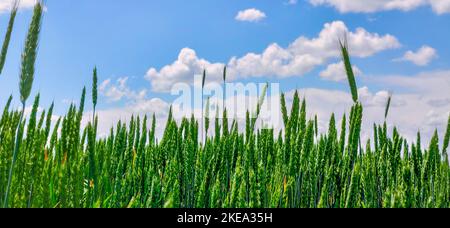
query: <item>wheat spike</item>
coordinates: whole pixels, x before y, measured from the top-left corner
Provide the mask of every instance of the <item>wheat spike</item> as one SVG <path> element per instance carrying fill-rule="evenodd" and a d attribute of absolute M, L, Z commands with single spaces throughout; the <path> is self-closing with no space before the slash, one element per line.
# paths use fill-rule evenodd
<path fill-rule="evenodd" d="M 2 72 L 4 67 L 10 41 L 12 32 L 13 30 L 15 20 L 17 13 L 20 0 L 15 0 L 12 7 L 8 25 L 7 32 L 6 32 L 3 44 L 1 51 L 0 58 L 0 75 Z"/>
<path fill-rule="evenodd" d="M 353 100 L 356 104 L 358 101 L 358 94 L 357 87 L 353 70 L 351 63 L 350 58 L 347 40 L 345 39 L 343 40 L 339 40 L 339 43 L 341 51 L 342 59 L 344 63 L 346 73 L 350 87 Z"/>
<path fill-rule="evenodd" d="M 19 84 L 22 104 L 23 102 L 24 104 L 30 95 L 34 78 L 35 68 L 35 63 L 37 55 L 39 38 L 41 27 L 43 12 L 43 3 L 40 1 L 36 3 L 33 11 L 33 15 L 31 23 L 28 32 L 23 53 L 22 54 L 22 59 L 20 75 L 20 80 Z"/>

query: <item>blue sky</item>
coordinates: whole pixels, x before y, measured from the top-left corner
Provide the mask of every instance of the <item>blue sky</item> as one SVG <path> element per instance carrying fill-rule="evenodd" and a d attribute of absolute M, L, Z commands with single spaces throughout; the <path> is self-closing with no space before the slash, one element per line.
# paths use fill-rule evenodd
<path fill-rule="evenodd" d="M 90 0 L 47 0 L 42 32 L 33 93 L 41 92 L 42 106 L 47 107 L 54 100 L 58 114 L 64 113 L 68 106 L 67 101 L 78 100 L 83 86 L 90 88 L 92 68 L 98 66 L 100 83 L 108 80 L 100 98 L 99 109 L 106 111 L 124 108 L 157 98 L 169 104 L 175 98 L 169 94 L 156 81 L 166 80 L 162 68 L 168 65 L 174 71 L 179 69 L 172 65 L 185 48 L 195 52 L 195 58 L 202 59 L 211 64 L 230 64 L 233 57 L 241 61 L 231 68 L 235 69 L 234 81 L 279 82 L 283 91 L 288 92 L 294 89 L 317 89 L 325 91 L 347 91 L 347 83 L 321 75 L 330 65 L 340 63 L 338 56 L 331 54 L 327 58 L 317 57 L 321 53 L 327 53 L 327 46 L 305 50 L 301 47 L 289 48 L 300 36 L 310 42 L 319 39 L 314 45 L 320 45 L 319 33 L 328 25 L 333 28 L 346 29 L 355 35 L 355 42 L 362 37 L 363 41 L 374 40 L 373 46 L 365 48 L 365 44 L 355 44 L 353 63 L 361 73 L 358 79 L 358 85 L 369 94 L 368 100 L 378 101 L 378 95 L 390 89 L 398 94 L 399 100 L 414 96 L 421 97 L 430 96 L 427 102 L 440 97 L 449 98 L 450 92 L 432 93 L 420 87 L 428 82 L 443 85 L 443 89 L 449 88 L 450 74 L 450 31 L 448 27 L 450 20 L 450 4 L 448 0 L 434 0 L 404 1 L 403 5 L 392 5 L 393 0 L 362 0 L 368 4 L 354 4 L 348 0 L 300 0 L 296 1 L 282 0 L 197 0 L 193 1 L 171 0 L 134 0 L 130 1 Z M 24 4 L 18 16 L 4 72 L 0 77 L 0 107 L 11 93 L 18 98 L 18 74 L 21 53 L 26 31 L 31 15 L 31 0 L 23 0 Z M 271 71 L 269 66 L 256 72 L 248 66 L 249 59 L 243 58 L 249 53 L 262 54 L 275 42 L 281 49 L 277 53 L 296 53 L 300 56 L 312 56 L 313 64 L 304 66 L 307 70 L 289 66 L 280 66 L 280 75 Z M 6 29 L 8 18 L 7 4 L 11 0 L 0 0 L 0 31 L 2 35 Z M 450 108 L 450 101 L 444 99 L 438 107 L 430 106 L 438 114 L 439 123 L 443 123 Z M 430 110 L 417 110 L 424 112 L 415 119 L 418 127 L 422 126 Z M 402 81 L 409 78 L 418 82 L 411 92 Z M 408 109 L 398 116 L 412 111 L 408 107 L 420 106 L 413 104 L 406 105 L 399 101 L 398 108 Z M 239 20 L 237 15 L 250 9 L 255 9 Z M 393 118 L 394 124 L 402 125 L 402 117 Z M 172 76 L 183 81 L 187 77 L 181 73 Z M 107 93 L 112 89 L 120 90 L 122 94 Z M 436 80 L 427 80 L 427 75 L 435 75 Z M 116 80 L 125 78 L 122 88 Z M 282 60 L 292 63 L 295 56 Z M 148 71 L 152 68 L 156 70 L 150 77 Z M 364 29 L 364 33 L 358 33 L 358 29 Z M 256 64 L 265 64 L 258 60 Z M 377 107 L 368 103 L 368 107 Z"/>

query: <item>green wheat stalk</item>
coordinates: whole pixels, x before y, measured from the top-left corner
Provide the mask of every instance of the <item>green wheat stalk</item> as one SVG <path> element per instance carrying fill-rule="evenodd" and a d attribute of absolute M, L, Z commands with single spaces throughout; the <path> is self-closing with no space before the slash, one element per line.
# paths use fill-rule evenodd
<path fill-rule="evenodd" d="M 260 114 L 262 106 L 263 106 L 266 95 L 267 95 L 268 83 L 266 83 L 263 88 L 261 93 L 258 99 L 257 107 L 256 112 L 256 113 L 252 118 L 251 126 L 252 132 L 255 128 L 256 122 Z"/>
<path fill-rule="evenodd" d="M 446 157 L 448 156 L 447 154 L 447 150 L 449 145 L 450 137 L 450 113 L 448 119 L 448 120 L 446 133 L 444 138 L 443 147 L 443 152 Z"/>
<path fill-rule="evenodd" d="M 227 67 L 225 64 L 223 71 L 223 90 L 224 88 L 223 95 L 223 102 L 222 100 L 223 104 L 223 112 L 225 112 L 226 104 L 225 105 L 226 99 L 226 83 L 227 71 Z"/>
<path fill-rule="evenodd" d="M 20 0 L 15 0 L 12 7 L 8 25 L 7 32 L 6 32 L 3 44 L 1 51 L 0 58 L 0 74 L 2 73 L 5 63 L 9 45 L 14 25 L 15 20 L 20 2 Z"/>
<path fill-rule="evenodd" d="M 206 105 L 205 110 L 206 108 L 205 113 L 205 133 L 206 135 L 204 136 L 208 137 L 208 133 L 210 121 L 209 114 L 210 116 L 210 99 L 208 96 Z"/>
<path fill-rule="evenodd" d="M 97 67 L 94 67 L 93 74 L 92 94 L 93 110 L 93 115 L 92 120 L 94 123 L 96 109 L 97 103 L 97 99 L 98 93 L 97 84 L 98 80 L 97 75 Z"/>
<path fill-rule="evenodd" d="M 385 111 L 385 118 L 386 120 L 390 109 L 392 98 L 392 94 L 390 91 L 388 98 Z"/>
<path fill-rule="evenodd" d="M 203 100 L 204 94 L 204 90 L 206 79 L 206 69 L 203 70 L 202 79 L 201 96 L 201 115 L 202 129 L 201 133 L 202 141 L 204 140 L 204 108 L 204 98 Z"/>
<path fill-rule="evenodd" d="M 20 80 L 19 84 L 22 106 L 19 122 L 17 127 L 16 134 L 15 144 L 13 152 L 13 156 L 9 173 L 8 179 L 3 206 L 6 208 L 8 205 L 9 196 L 14 167 L 19 149 L 20 145 L 19 134 L 20 126 L 23 118 L 26 102 L 30 95 L 34 78 L 35 68 L 35 63 L 36 59 L 42 20 L 43 12 L 43 3 L 39 0 L 34 7 L 32 20 L 28 31 L 26 40 L 24 50 L 22 54 L 22 58 Z"/>
<path fill-rule="evenodd" d="M 349 50 L 348 46 L 347 39 L 343 39 L 345 40 L 339 40 L 339 43 L 341 51 L 341 56 L 344 63 L 346 73 L 350 87 L 353 101 L 356 103 L 358 102 L 358 93 L 356 84 L 355 77 L 351 63 L 350 59 Z"/>

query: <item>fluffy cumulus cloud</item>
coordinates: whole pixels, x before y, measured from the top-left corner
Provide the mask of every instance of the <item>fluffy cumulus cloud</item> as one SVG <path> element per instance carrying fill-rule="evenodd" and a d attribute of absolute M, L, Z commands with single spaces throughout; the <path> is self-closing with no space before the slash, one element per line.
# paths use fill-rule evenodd
<path fill-rule="evenodd" d="M 450 0 L 429 0 L 434 11 L 439 14 L 450 13 Z"/>
<path fill-rule="evenodd" d="M 222 77 L 222 72 L 224 67 L 224 63 L 212 63 L 204 59 L 198 57 L 196 52 L 189 48 L 183 48 L 180 52 L 176 61 L 169 65 L 165 66 L 158 71 L 157 69 L 153 68 L 149 69 L 145 77 L 147 80 L 151 81 L 153 90 L 159 92 L 166 92 L 171 90 L 172 86 L 178 83 L 186 83 L 193 84 L 196 74 L 201 74 L 202 70 L 207 68 L 208 80 L 213 81 L 219 81 Z"/>
<path fill-rule="evenodd" d="M 365 58 L 385 50 L 401 47 L 396 37 L 388 34 L 384 35 L 369 32 L 363 28 L 358 28 L 354 31 L 350 31 L 346 25 L 341 21 L 335 21 L 330 23 L 326 23 L 317 37 L 311 38 L 300 36 L 285 48 L 275 43 L 271 44 L 261 53 L 249 53 L 241 57 L 232 57 L 227 64 L 230 80 L 242 78 L 255 77 L 275 77 L 282 78 L 298 76 L 302 76 L 319 66 L 325 64 L 329 61 L 340 57 L 340 53 L 337 40 L 341 37 L 347 36 L 351 54 L 355 57 Z M 214 63 L 198 57 L 195 51 L 188 48 L 181 50 L 177 60 L 171 64 L 163 67 L 159 70 L 152 68 L 147 72 L 146 78 L 151 82 L 153 90 L 158 91 L 169 91 L 174 83 L 179 82 L 189 82 L 193 83 L 193 78 L 194 74 L 200 74 L 203 68 L 208 70 L 208 81 L 221 80 L 222 70 L 224 63 Z"/>
<path fill-rule="evenodd" d="M 432 60 L 438 57 L 437 55 L 437 51 L 433 48 L 428 46 L 422 46 L 420 49 L 415 52 L 413 51 L 407 51 L 402 58 L 397 59 L 394 61 L 408 61 L 413 63 L 419 66 L 425 66 L 429 64 Z"/>
<path fill-rule="evenodd" d="M 118 79 L 117 79 L 115 83 L 111 82 L 111 79 L 104 80 L 101 84 L 100 83 L 99 90 L 100 94 L 107 98 L 109 102 L 114 102 L 119 101 L 125 98 L 128 100 L 136 101 L 137 100 L 143 100 L 148 92 L 145 89 L 138 92 L 137 92 L 133 90 L 128 87 L 127 82 L 129 78 L 127 77 L 123 77 Z"/>
<path fill-rule="evenodd" d="M 265 17 L 266 19 L 266 14 L 263 12 L 257 9 L 253 8 L 249 9 L 247 9 L 245 10 L 239 11 L 235 18 L 235 19 L 239 21 L 256 22 L 263 20 Z"/>
<path fill-rule="evenodd" d="M 429 5 L 427 6 L 431 6 L 434 11 L 439 14 L 450 13 L 450 0 L 356 0 L 309 0 L 310 3 L 315 6 L 325 5 L 326 6 L 331 6 L 335 8 L 340 12 L 345 13 L 351 12 L 364 13 L 369 13 L 381 11 L 394 10 L 410 11 L 419 7 Z"/>
<path fill-rule="evenodd" d="M 0 13 L 4 13 L 10 11 L 15 1 L 16 0 L 0 0 Z M 37 0 L 21 0 L 20 3 L 19 8 L 23 9 L 27 9 L 31 8 L 35 5 L 36 1 Z"/>
<path fill-rule="evenodd" d="M 325 70 L 321 71 L 319 74 L 322 79 L 327 80 L 333 81 L 340 82 L 346 81 L 347 78 L 345 69 L 344 64 L 341 60 L 340 62 L 331 64 L 327 66 Z M 362 74 L 362 72 L 358 67 L 354 66 L 352 67 L 353 71 L 356 77 Z"/>

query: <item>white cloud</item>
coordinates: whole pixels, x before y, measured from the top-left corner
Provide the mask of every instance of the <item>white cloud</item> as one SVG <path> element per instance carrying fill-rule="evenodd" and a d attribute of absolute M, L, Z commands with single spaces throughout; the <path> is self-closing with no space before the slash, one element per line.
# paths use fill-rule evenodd
<path fill-rule="evenodd" d="M 429 0 L 434 11 L 439 14 L 450 13 L 450 0 Z"/>
<path fill-rule="evenodd" d="M 396 61 L 408 61 L 413 63 L 419 66 L 425 66 L 429 64 L 432 60 L 438 57 L 437 55 L 437 51 L 433 48 L 428 46 L 422 46 L 420 49 L 415 52 L 411 51 L 407 51 L 402 58 L 393 60 Z"/>
<path fill-rule="evenodd" d="M 241 57 L 232 57 L 228 63 L 228 79 L 231 80 L 240 78 L 257 77 L 277 77 L 282 78 L 298 76 L 302 76 L 319 66 L 325 64 L 330 60 L 335 59 L 340 57 L 340 53 L 337 40 L 347 34 L 351 56 L 363 58 L 371 56 L 379 52 L 400 47 L 399 41 L 393 35 L 380 35 L 376 33 L 371 33 L 362 28 L 358 28 L 354 31 L 350 31 L 342 21 L 333 21 L 335 22 L 325 24 L 324 27 L 317 37 L 313 38 L 308 38 L 302 35 L 285 48 L 275 43 L 271 44 L 261 53 L 249 53 Z M 163 67 L 159 71 L 153 67 L 147 72 L 146 79 L 151 81 L 152 87 L 154 91 L 165 92 L 169 91 L 174 83 L 180 82 L 193 83 L 194 74 L 200 74 L 205 67 L 208 71 L 208 81 L 220 81 L 222 74 L 224 63 L 212 63 L 204 59 L 199 58 L 194 50 L 187 48 L 181 50 L 177 60 L 173 63 Z"/>
<path fill-rule="evenodd" d="M 235 18 L 235 19 L 239 21 L 256 22 L 263 20 L 265 17 L 266 19 L 266 14 L 263 12 L 257 9 L 253 8 L 249 9 L 248 9 L 241 11 L 239 11 Z"/>
<path fill-rule="evenodd" d="M 108 98 L 108 102 L 116 102 L 122 100 L 123 98 L 127 98 L 129 100 L 135 101 L 144 99 L 147 93 L 147 91 L 146 90 L 142 90 L 138 92 L 131 90 L 127 85 L 128 77 L 124 77 L 117 79 L 117 80 L 115 84 L 111 83 L 111 79 L 108 79 L 104 81 L 100 84 L 99 89 L 100 94 Z"/>
<path fill-rule="evenodd" d="M 176 61 L 169 65 L 165 66 L 159 71 L 154 68 L 149 69 L 145 77 L 147 80 L 151 81 L 152 85 L 152 90 L 160 92 L 166 92 L 170 90 L 174 84 L 179 83 L 187 83 L 192 84 L 194 81 L 194 76 L 201 73 L 203 69 L 207 69 L 208 81 L 219 81 L 222 77 L 222 72 L 224 67 L 224 63 L 211 63 L 204 59 L 199 58 L 194 50 L 187 48 L 183 48 L 180 52 Z"/>
<path fill-rule="evenodd" d="M 448 93 L 450 86 L 450 71 L 433 71 L 429 72 L 425 72 L 412 76 L 401 76 L 395 75 L 391 76 L 375 77 L 376 76 L 366 78 L 368 83 L 373 83 L 391 87 L 394 88 L 402 88 L 406 91 L 410 93 L 423 94 L 429 95 L 434 97 L 444 99 L 448 97 Z"/>
<path fill-rule="evenodd" d="M 12 8 L 13 4 L 15 0 L 0 0 L 0 14 L 2 13 L 9 12 Z M 20 3 L 19 8 L 22 9 L 29 9 L 33 7 L 35 5 L 36 1 L 37 0 L 21 0 Z"/>
<path fill-rule="evenodd" d="M 450 0 L 309 0 L 310 3 L 315 6 L 325 5 L 326 6 L 331 6 L 335 8 L 340 12 L 345 13 L 351 12 L 364 13 L 369 13 L 383 11 L 394 10 L 409 11 L 417 8 L 423 6 L 430 5 L 437 14 L 450 13 Z"/>
<path fill-rule="evenodd" d="M 326 80 L 329 80 L 339 82 L 345 81 L 347 78 L 344 64 L 341 60 L 341 62 L 335 63 L 328 65 L 326 69 L 319 73 L 320 77 Z M 362 74 L 362 72 L 358 67 L 354 66 L 352 67 L 353 71 L 356 77 Z"/>
<path fill-rule="evenodd" d="M 387 10 L 392 10 L 396 9 L 405 11 L 413 9 L 424 4 L 425 0 L 364 0 L 360 0 L 356 1 L 352 0 L 309 0 L 309 2 L 315 6 L 322 5 L 333 6 L 339 11 L 343 13 L 354 12 L 362 12 L 366 13 Z"/>
<path fill-rule="evenodd" d="M 240 58 L 235 57 L 231 59 L 228 65 L 236 70 L 240 77 L 249 77 L 270 76 L 285 77 L 300 76 L 309 72 L 318 66 L 324 64 L 330 59 L 336 58 L 340 56 L 340 52 L 337 43 L 339 38 L 347 34 L 352 56 L 361 57 L 367 57 L 384 50 L 400 47 L 400 45 L 397 39 L 390 35 L 381 36 L 375 33 L 370 33 L 362 28 L 358 28 L 352 33 L 342 21 L 336 21 L 331 23 L 326 23 L 323 28 L 318 37 L 312 39 L 302 36 L 298 38 L 286 48 L 281 47 L 277 44 L 272 44 L 261 54 L 250 53 Z"/>

